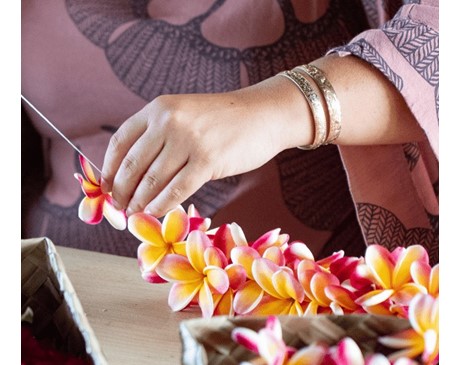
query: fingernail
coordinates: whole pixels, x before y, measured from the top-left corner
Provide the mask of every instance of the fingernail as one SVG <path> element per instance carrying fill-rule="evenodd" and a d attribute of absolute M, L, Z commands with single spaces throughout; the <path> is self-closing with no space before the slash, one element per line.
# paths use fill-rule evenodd
<path fill-rule="evenodd" d="M 132 208 L 128 207 L 126 211 L 126 214 L 129 216 L 133 214 L 134 212 Z"/>

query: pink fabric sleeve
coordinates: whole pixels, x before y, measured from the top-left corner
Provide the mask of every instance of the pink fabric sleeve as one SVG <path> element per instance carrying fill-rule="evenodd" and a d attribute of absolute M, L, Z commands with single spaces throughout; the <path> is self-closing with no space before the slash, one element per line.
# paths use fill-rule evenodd
<path fill-rule="evenodd" d="M 439 101 L 438 87 L 439 83 L 439 25 L 438 16 L 439 10 L 437 1 L 423 1 L 418 4 L 403 5 L 394 17 L 379 28 L 366 31 L 353 38 L 347 45 L 332 49 L 329 53 L 337 52 L 340 56 L 354 55 L 370 63 L 383 73 L 398 89 L 418 122 L 425 132 L 427 139 L 423 142 L 413 142 L 400 145 L 362 146 L 341 146 L 340 150 L 362 231 L 367 244 L 377 243 L 385 245 L 391 249 L 399 245 L 421 244 L 427 248 L 432 262 L 438 262 L 439 239 L 438 234 L 438 190 L 439 178 L 438 173 L 439 139 L 438 109 Z"/>

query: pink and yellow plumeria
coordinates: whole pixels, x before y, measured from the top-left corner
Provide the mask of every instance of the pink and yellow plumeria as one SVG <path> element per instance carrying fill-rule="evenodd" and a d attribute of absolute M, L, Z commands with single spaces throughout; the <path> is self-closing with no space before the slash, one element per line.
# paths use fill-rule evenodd
<path fill-rule="evenodd" d="M 234 341 L 259 356 L 253 360 L 242 364 L 273 365 L 385 365 L 415 365 L 419 364 L 408 357 L 399 356 L 396 360 L 390 360 L 383 355 L 378 353 L 369 355 L 365 357 L 356 342 L 351 337 L 345 337 L 338 342 L 337 345 L 329 347 L 327 344 L 315 342 L 305 347 L 298 349 L 286 345 L 283 339 L 282 328 L 277 317 L 268 315 L 265 327 L 256 332 L 251 329 L 243 327 L 237 327 L 232 330 L 231 336 Z"/>
<path fill-rule="evenodd" d="M 86 195 L 79 207 L 79 217 L 88 224 L 98 224 L 104 217 L 117 229 L 127 228 L 140 242 L 137 254 L 142 278 L 151 283 L 172 282 L 168 302 L 172 310 L 177 311 L 198 305 L 204 318 L 219 315 L 305 315 L 363 313 L 391 315 L 410 319 L 413 329 L 400 334 L 383 338 L 382 343 L 400 348 L 389 360 L 377 354 L 364 360 L 351 341 L 346 339 L 330 349 L 321 344 L 314 344 L 298 352 L 284 345 L 274 320 L 270 319 L 265 330 L 258 334 L 246 332 L 237 336 L 243 342 L 261 338 L 262 347 L 256 351 L 271 364 L 299 364 L 311 359 L 322 359 L 317 364 L 412 364 L 406 357 L 421 357 L 424 364 L 437 364 L 439 350 L 438 325 L 439 265 L 431 267 L 425 249 L 419 245 L 397 248 L 391 252 L 379 245 L 369 245 L 363 257 L 347 257 L 342 250 L 320 260 L 316 260 L 306 244 L 300 241 L 289 242 L 289 236 L 278 229 L 270 230 L 252 242 L 248 242 L 241 227 L 234 223 L 223 225 L 210 230 L 211 219 L 202 217 L 192 204 L 186 211 L 180 206 L 168 212 L 162 221 L 145 213 L 135 213 L 127 219 L 124 211 L 118 211 L 113 207 L 111 194 L 104 194 L 88 162 L 80 156 L 83 174 L 74 174 Z M 359 354 L 359 360 L 345 360 Z"/>
<path fill-rule="evenodd" d="M 82 189 L 85 195 L 79 206 L 78 215 L 81 220 L 88 224 L 99 224 L 102 220 L 104 216 L 107 220 L 115 229 L 122 230 L 126 229 L 126 215 L 124 211 L 118 210 L 113 206 L 111 193 L 105 194 L 103 193 L 100 185 L 100 179 L 97 179 L 91 166 L 87 160 L 82 156 L 80 154 L 79 158 L 83 174 L 77 173 L 74 174 L 75 178 L 79 181 Z"/>
<path fill-rule="evenodd" d="M 395 335 L 380 338 L 380 342 L 388 347 L 402 349 L 389 356 L 390 359 L 404 356 L 412 358 L 421 355 L 424 364 L 428 365 L 437 364 L 439 361 L 439 297 L 436 298 L 429 294 L 417 294 L 412 300 L 409 305 L 409 318 L 412 328 Z"/>

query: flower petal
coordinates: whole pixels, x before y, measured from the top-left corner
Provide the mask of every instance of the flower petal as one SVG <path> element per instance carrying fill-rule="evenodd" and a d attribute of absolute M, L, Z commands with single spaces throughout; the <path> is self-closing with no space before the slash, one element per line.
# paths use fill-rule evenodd
<path fill-rule="evenodd" d="M 157 273 L 165 280 L 171 282 L 180 282 L 187 283 L 199 281 L 203 280 L 203 275 L 195 270 L 194 269 L 189 262 L 186 257 L 176 254 L 168 254 L 161 261 L 156 268 Z"/>
<path fill-rule="evenodd" d="M 228 262 L 226 257 L 222 251 L 219 248 L 212 246 L 211 247 L 207 247 L 204 252 L 204 260 L 206 265 L 217 266 L 223 268 L 227 266 Z"/>
<path fill-rule="evenodd" d="M 159 276 L 156 272 L 157 271 L 141 271 L 141 277 L 147 282 L 153 284 L 166 283 L 166 281 Z"/>
<path fill-rule="evenodd" d="M 337 260 L 343 257 L 344 257 L 344 251 L 342 250 L 338 250 L 340 251 L 335 252 L 331 255 L 327 257 L 317 261 L 317 263 L 318 265 L 323 267 L 324 268 L 329 268 L 330 265 Z"/>
<path fill-rule="evenodd" d="M 258 343 L 259 337 L 258 333 L 248 328 L 242 327 L 237 327 L 232 330 L 231 335 L 232 340 L 237 343 L 243 346 L 253 352 L 258 354 Z"/>
<path fill-rule="evenodd" d="M 277 298 L 282 299 L 276 290 L 272 281 L 273 274 L 280 268 L 278 266 L 268 259 L 261 258 L 254 260 L 252 267 L 252 271 L 254 279 L 261 288 L 265 291 L 272 296 Z"/>
<path fill-rule="evenodd" d="M 378 353 L 368 356 L 365 360 L 365 365 L 391 365 L 390 361 L 383 355 L 379 353 Z"/>
<path fill-rule="evenodd" d="M 393 294 L 394 290 L 390 289 L 386 290 L 382 290 L 378 289 L 379 290 L 374 290 L 367 293 L 361 296 L 355 300 L 356 304 L 363 306 L 374 306 L 378 304 L 382 303 L 389 299 Z"/>
<path fill-rule="evenodd" d="M 247 246 L 239 246 L 232 249 L 230 255 L 231 259 L 233 263 L 239 264 L 245 268 L 246 274 L 249 278 L 253 279 L 252 270 L 252 265 L 254 260 L 260 258 L 260 254 L 252 248 Z"/>
<path fill-rule="evenodd" d="M 189 220 L 189 232 L 193 231 L 194 230 L 200 230 L 204 232 L 206 232 L 209 228 L 211 224 L 211 219 L 209 218 L 194 217 L 190 217 Z"/>
<path fill-rule="evenodd" d="M 265 328 L 273 333 L 275 337 L 281 340 L 282 338 L 282 327 L 278 317 L 274 316 L 275 315 L 272 315 L 268 316 L 266 321 Z"/>
<path fill-rule="evenodd" d="M 259 252 L 262 255 L 265 250 L 269 247 L 273 246 L 277 241 L 279 237 L 280 229 L 281 228 L 277 228 L 265 233 L 254 242 L 254 243 L 250 246 Z"/>
<path fill-rule="evenodd" d="M 200 289 L 198 302 L 201 309 L 203 318 L 210 318 L 214 312 L 214 303 L 212 293 L 207 281 L 206 278 L 203 282 L 203 284 Z"/>
<path fill-rule="evenodd" d="M 258 346 L 259 354 L 266 360 L 268 364 L 275 365 L 281 365 L 283 364 L 287 354 L 287 349 L 285 344 L 283 340 L 278 338 L 272 331 L 265 329 L 261 329 L 259 332 Z"/>
<path fill-rule="evenodd" d="M 178 207 L 168 212 L 165 216 L 162 225 L 162 235 L 165 241 L 171 243 L 176 242 L 183 241 L 187 235 L 189 230 L 189 219 L 184 209 L 179 205 Z"/>
<path fill-rule="evenodd" d="M 431 271 L 429 283 L 428 291 L 431 295 L 436 296 L 438 296 L 439 292 L 439 264 L 436 264 L 432 269 Z"/>
<path fill-rule="evenodd" d="M 204 232 L 200 231 L 192 231 L 187 238 L 186 251 L 188 259 L 190 263 L 197 272 L 202 272 L 206 266 L 204 255 L 206 248 L 212 245 L 210 240 Z"/>
<path fill-rule="evenodd" d="M 345 256 L 345 257 L 340 258 L 330 264 L 330 272 L 338 278 L 340 282 L 350 279 L 351 274 L 354 272 L 357 266 L 362 261 L 358 258 Z"/>
<path fill-rule="evenodd" d="M 337 355 L 338 363 L 342 365 L 364 365 L 364 359 L 361 350 L 358 346 L 354 340 L 349 337 L 346 337 L 340 341 L 337 346 Z"/>
<path fill-rule="evenodd" d="M 83 192 L 87 197 L 91 198 L 95 198 L 101 195 L 102 195 L 102 191 L 99 185 L 95 185 L 92 183 L 84 179 L 82 175 L 78 173 L 75 173 L 74 176 L 79 182 L 81 186 Z"/>
<path fill-rule="evenodd" d="M 102 195 L 96 198 L 92 198 L 84 197 L 79 205 L 78 213 L 78 217 L 85 223 L 94 225 L 100 223 L 103 218 L 103 204 L 105 199 Z"/>
<path fill-rule="evenodd" d="M 230 226 L 231 231 L 233 239 L 237 246 L 248 246 L 247 240 L 242 229 L 238 224 L 234 223 L 233 222 Z"/>
<path fill-rule="evenodd" d="M 186 256 L 186 242 L 184 241 L 180 241 L 182 242 L 176 242 L 171 244 L 172 248 L 171 247 L 172 253 L 174 253 L 179 254 L 183 256 Z"/>
<path fill-rule="evenodd" d="M 215 266 L 208 266 L 204 269 L 203 274 L 207 276 L 207 280 L 211 288 L 215 289 L 218 293 L 223 294 L 228 290 L 229 286 L 229 279 L 225 270 L 219 267 Z"/>
<path fill-rule="evenodd" d="M 227 266 L 226 265 L 225 270 L 227 273 L 229 280 L 230 287 L 234 290 L 239 290 L 243 285 L 246 281 L 246 272 L 243 266 L 238 264 L 231 264 Z"/>
<path fill-rule="evenodd" d="M 353 288 L 358 289 L 366 289 L 373 285 L 373 275 L 369 268 L 366 264 L 358 264 L 353 272 L 351 273 L 350 278 L 350 283 Z"/>
<path fill-rule="evenodd" d="M 202 286 L 202 282 L 189 282 L 187 283 L 174 283 L 171 288 L 169 293 L 168 300 L 168 304 L 173 311 L 179 311 L 183 309 L 188 306 L 198 292 Z"/>
<path fill-rule="evenodd" d="M 305 296 L 303 288 L 300 284 L 295 278 L 293 274 L 284 270 L 279 270 L 272 276 L 273 285 L 277 293 L 283 298 L 291 298 L 298 302 L 302 302 Z"/>
<path fill-rule="evenodd" d="M 117 210 L 112 203 L 113 199 L 110 195 L 106 194 L 105 196 L 105 200 L 103 204 L 103 215 L 112 226 L 113 227 L 118 230 L 124 230 L 127 225 L 127 218 L 126 214 L 124 210 Z"/>
<path fill-rule="evenodd" d="M 220 249 L 224 253 L 225 257 L 230 257 L 230 253 L 232 249 L 237 246 L 233 238 L 230 226 L 229 224 L 222 224 L 216 232 L 214 238 L 213 242 L 214 246 Z"/>
<path fill-rule="evenodd" d="M 96 178 L 93 170 L 90 163 L 81 155 L 79 155 L 79 159 L 82 170 L 84 175 L 88 181 L 95 185 L 100 185 L 98 179 Z"/>
<path fill-rule="evenodd" d="M 227 290 L 223 295 L 219 294 L 213 294 L 215 306 L 214 312 L 213 316 L 224 315 L 228 316 L 233 318 L 234 314 L 233 303 L 233 294 L 232 290 Z"/>
<path fill-rule="evenodd" d="M 422 261 L 416 261 L 411 264 L 410 271 L 411 277 L 414 282 L 428 289 L 430 280 L 431 269 L 430 265 Z"/>
<path fill-rule="evenodd" d="M 145 213 L 140 212 L 131 215 L 128 219 L 128 230 L 138 239 L 143 242 L 147 242 L 155 246 L 160 247 L 165 247 L 166 244 L 161 233 L 161 224 L 158 219 L 152 216 Z"/>
<path fill-rule="evenodd" d="M 342 307 L 352 311 L 358 309 L 358 305 L 355 302 L 355 296 L 352 292 L 345 288 L 339 285 L 330 285 L 325 288 L 325 294 L 328 298 Z"/>
<path fill-rule="evenodd" d="M 263 254 L 262 258 L 263 257 L 273 262 L 277 265 L 280 266 L 284 266 L 285 264 L 285 258 L 280 248 L 276 246 L 272 246 L 272 247 L 267 248 Z"/>
<path fill-rule="evenodd" d="M 313 344 L 299 350 L 288 360 L 287 365 L 303 365 L 307 364 L 312 365 L 317 365 L 322 364 L 323 359 L 326 353 L 326 348 L 323 346 Z"/>
<path fill-rule="evenodd" d="M 329 273 L 323 272 L 316 272 L 311 279 L 310 285 L 312 294 L 316 299 L 320 305 L 328 307 L 331 301 L 325 293 L 325 288 L 330 285 L 340 285 L 339 280 L 333 275 Z"/>
<path fill-rule="evenodd" d="M 413 329 L 419 334 L 423 334 L 427 330 L 432 328 L 432 312 L 436 305 L 435 298 L 430 295 L 418 294 L 411 302 L 409 306 L 409 320 Z"/>
<path fill-rule="evenodd" d="M 392 301 L 397 305 L 404 306 L 408 306 L 411 301 L 418 293 L 427 294 L 427 289 L 424 287 L 415 283 L 406 283 L 400 287 L 400 289 L 395 292 L 391 298 Z"/>
<path fill-rule="evenodd" d="M 374 244 L 367 247 L 365 255 L 365 261 L 367 265 L 372 273 L 375 280 L 383 289 L 388 289 L 392 288 L 392 274 L 394 267 L 393 260 L 389 251 L 385 247 L 375 244 Z"/>
<path fill-rule="evenodd" d="M 424 247 L 420 245 L 411 245 L 404 250 L 399 257 L 394 268 L 392 279 L 392 286 L 396 289 L 408 282 L 411 278 L 410 272 L 410 268 L 413 262 L 418 261 L 424 262 L 428 264 L 428 256 L 426 251 Z"/>
<path fill-rule="evenodd" d="M 237 314 L 246 314 L 252 311 L 256 307 L 258 306 L 264 294 L 263 289 L 259 287 L 257 283 L 252 280 L 245 283 L 243 287 L 235 293 L 234 301 L 233 303 L 234 309 Z"/>
<path fill-rule="evenodd" d="M 299 260 L 308 259 L 313 261 L 314 257 L 311 251 L 305 243 L 298 241 L 295 242 L 291 242 L 284 252 L 284 256 L 285 256 L 287 262 L 291 262 L 295 260 Z"/>
<path fill-rule="evenodd" d="M 423 345 L 423 339 L 414 329 L 410 328 L 399 333 L 387 336 L 383 336 L 378 338 L 378 342 L 388 347 L 393 348 L 398 348 L 396 349 L 403 348 L 414 347 L 422 343 Z"/>
<path fill-rule="evenodd" d="M 137 251 L 137 255 L 138 261 L 140 267 L 143 272 L 151 272 L 155 270 L 159 263 L 164 257 L 168 252 L 164 248 L 156 247 L 147 243 L 141 243 L 138 247 Z"/>

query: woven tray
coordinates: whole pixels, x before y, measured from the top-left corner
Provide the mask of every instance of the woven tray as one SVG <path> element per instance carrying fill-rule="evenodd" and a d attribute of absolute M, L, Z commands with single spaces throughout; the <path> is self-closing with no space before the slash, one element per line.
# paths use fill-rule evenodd
<path fill-rule="evenodd" d="M 62 262 L 53 243 L 48 238 L 35 238 L 21 241 L 21 314 L 26 312 L 28 307 L 33 311 L 32 332 L 37 339 L 44 338 L 53 340 L 53 344 L 57 349 L 76 356 L 87 357 L 96 365 L 106 365 L 107 362 L 98 342 L 86 318 L 80 302 L 66 273 Z"/>
<path fill-rule="evenodd" d="M 350 336 L 359 345 L 364 354 L 378 351 L 383 353 L 387 351 L 377 343 L 377 337 L 398 332 L 411 327 L 407 320 L 388 316 L 380 316 L 363 314 L 338 316 L 332 315 L 321 315 L 308 317 L 278 316 L 283 330 L 283 338 L 286 344 L 297 348 L 301 348 L 315 341 L 322 341 L 332 345 L 337 344 L 342 337 Z M 257 331 L 265 326 L 266 317 L 236 317 L 232 318 L 221 316 L 208 319 L 193 319 L 181 322 L 180 333 L 183 347 L 182 360 L 183 365 L 203 365 L 207 364 L 220 365 L 236 365 L 243 361 L 254 359 L 256 355 L 248 350 L 232 341 L 231 332 L 236 327 L 246 327 Z"/>

